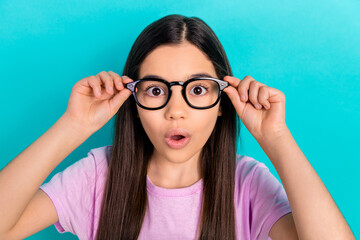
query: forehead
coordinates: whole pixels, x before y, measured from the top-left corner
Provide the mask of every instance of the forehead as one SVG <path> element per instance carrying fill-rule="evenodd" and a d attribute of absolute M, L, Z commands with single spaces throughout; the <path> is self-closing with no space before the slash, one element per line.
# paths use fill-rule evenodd
<path fill-rule="evenodd" d="M 185 42 L 180 44 L 164 45 L 158 47 L 151 52 L 144 60 L 140 67 L 139 74 L 139 79 L 149 75 L 156 75 L 168 81 L 183 81 L 190 78 L 191 75 L 199 74 L 199 73 L 208 75 L 215 78 L 217 77 L 215 69 L 212 63 L 202 51 L 192 44 L 188 42 Z"/>

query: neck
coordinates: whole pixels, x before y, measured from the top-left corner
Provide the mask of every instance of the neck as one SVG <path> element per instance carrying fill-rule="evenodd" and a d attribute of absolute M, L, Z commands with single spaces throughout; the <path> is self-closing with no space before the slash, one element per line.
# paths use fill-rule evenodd
<path fill-rule="evenodd" d="M 182 188 L 187 187 L 192 185 L 201 179 L 201 171 L 199 158 L 200 152 L 189 158 L 182 158 L 182 157 L 170 159 L 166 157 L 161 155 L 155 150 L 149 162 L 148 170 L 147 174 L 153 184 L 159 187 L 172 189 L 177 188 Z M 178 157 L 177 155 L 181 156 L 181 154 L 172 154 Z"/>

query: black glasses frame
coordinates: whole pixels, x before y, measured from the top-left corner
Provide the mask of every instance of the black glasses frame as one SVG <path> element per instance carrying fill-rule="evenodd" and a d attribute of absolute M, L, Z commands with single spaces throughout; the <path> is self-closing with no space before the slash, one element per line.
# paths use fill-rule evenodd
<path fill-rule="evenodd" d="M 183 82 L 175 81 L 177 82 L 168 82 L 162 79 L 154 78 L 145 78 L 137 80 L 136 81 L 125 84 L 125 88 L 129 89 L 131 91 L 134 98 L 137 104 L 142 108 L 149 110 L 157 110 L 163 108 L 167 104 L 170 99 L 172 92 L 171 87 L 177 85 L 183 86 L 182 91 L 182 95 L 186 102 L 189 106 L 195 109 L 208 109 L 214 107 L 219 101 L 223 90 L 229 85 L 227 81 L 222 80 L 214 78 L 206 77 L 196 77 Z M 218 97 L 214 104 L 211 105 L 207 107 L 197 107 L 191 104 L 186 97 L 186 91 L 185 91 L 188 84 L 197 80 L 212 80 L 216 82 L 219 86 L 219 92 Z M 169 94 L 167 99 L 165 103 L 159 107 L 153 108 L 151 108 L 141 105 L 136 96 L 135 90 L 138 83 L 145 81 L 151 81 L 149 80 L 163 83 L 167 86 Z"/>

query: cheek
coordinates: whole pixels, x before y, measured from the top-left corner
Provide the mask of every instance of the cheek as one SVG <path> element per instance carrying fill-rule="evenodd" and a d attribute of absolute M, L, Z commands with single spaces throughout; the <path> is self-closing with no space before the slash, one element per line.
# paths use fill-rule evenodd
<path fill-rule="evenodd" d="M 156 133 L 160 130 L 160 125 L 159 127 L 160 121 L 155 121 L 155 119 L 159 119 L 159 116 L 156 115 L 155 112 L 141 112 L 143 111 L 139 112 L 139 117 L 142 125 L 145 131 L 149 138 L 152 142 L 155 140 Z"/>
<path fill-rule="evenodd" d="M 199 135 L 202 138 L 206 138 L 206 140 L 209 138 L 215 126 L 216 122 L 218 118 L 218 111 L 214 111 L 210 112 L 199 114 L 193 122 L 196 123 L 198 133 L 203 133 Z"/>
<path fill-rule="evenodd" d="M 219 103 L 213 108 L 208 110 L 211 110 L 205 113 L 207 114 L 203 114 L 206 119 L 205 121 L 209 122 L 208 123 L 213 125 L 214 126 L 219 116 Z"/>
<path fill-rule="evenodd" d="M 189 113 L 183 123 L 183 127 L 191 132 L 197 136 L 194 139 L 196 144 L 194 146 L 204 145 L 210 136 L 215 126 L 216 122 L 218 118 L 219 110 L 219 106 L 217 106 L 212 109 L 204 110 L 196 110 L 189 112 Z M 164 125 L 169 124 L 168 122 L 162 121 L 164 113 L 160 111 L 145 111 L 142 109 L 138 109 L 138 112 L 141 123 L 146 133 L 150 140 L 154 144 L 155 148 L 161 141 L 158 133 L 168 129 L 164 129 Z M 154 119 L 158 119 L 157 121 Z"/>

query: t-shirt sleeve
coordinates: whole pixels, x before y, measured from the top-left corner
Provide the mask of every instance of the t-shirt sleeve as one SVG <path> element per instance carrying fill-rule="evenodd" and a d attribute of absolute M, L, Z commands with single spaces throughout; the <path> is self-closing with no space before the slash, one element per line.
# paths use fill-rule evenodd
<path fill-rule="evenodd" d="M 94 209 L 94 195 L 96 180 L 96 166 L 94 149 L 87 154 L 87 157 L 81 159 L 68 167 L 63 171 L 56 174 L 52 178 L 48 183 L 43 184 L 40 188 L 49 196 L 53 203 L 58 215 L 58 222 L 54 224 L 59 233 L 70 232 L 79 236 L 79 234 L 83 235 L 85 230 L 89 232 L 92 227 L 90 222 L 92 218 Z"/>
<path fill-rule="evenodd" d="M 253 170 L 250 186 L 250 202 L 252 211 L 251 224 L 251 231 L 252 239 L 271 239 L 268 235 L 273 225 L 283 216 L 291 212 L 291 208 L 285 191 L 282 185 L 262 162 L 258 162 Z"/>

